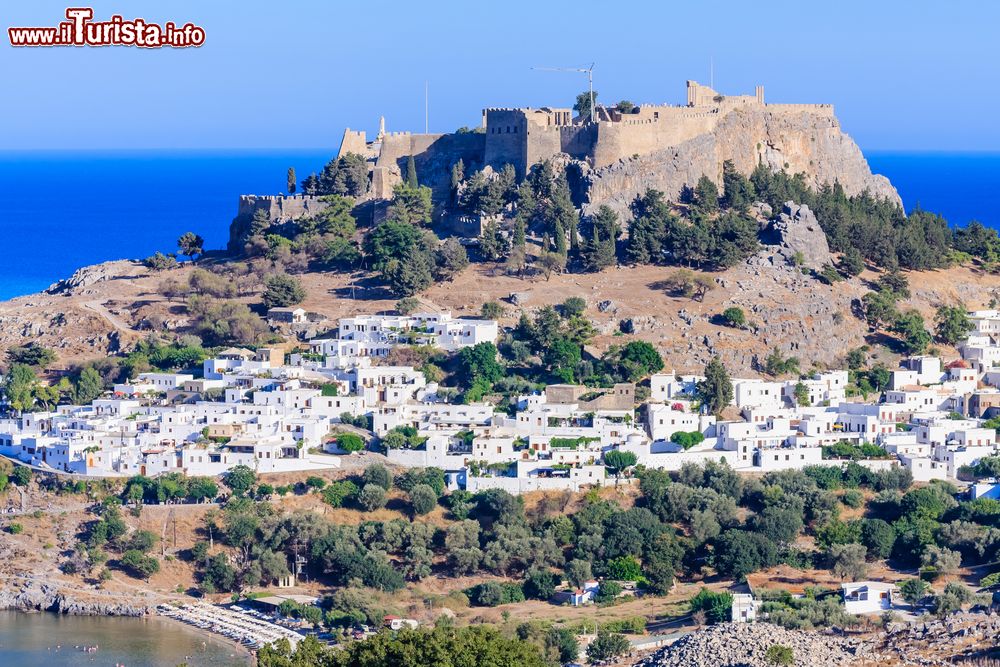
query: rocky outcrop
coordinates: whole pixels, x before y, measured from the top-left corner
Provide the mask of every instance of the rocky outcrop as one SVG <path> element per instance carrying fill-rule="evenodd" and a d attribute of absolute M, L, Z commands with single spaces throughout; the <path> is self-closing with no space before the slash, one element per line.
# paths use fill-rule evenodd
<path fill-rule="evenodd" d="M 731 160 L 739 171 L 748 175 L 761 162 L 775 170 L 783 169 L 792 174 L 802 172 L 814 188 L 829 183 L 839 182 L 850 196 L 865 191 L 901 204 L 898 193 L 885 176 L 873 174 L 858 146 L 841 128 L 834 114 L 805 108 L 801 111 L 746 107 L 733 110 L 721 119 L 712 131 L 692 138 L 673 147 L 629 158 L 590 172 L 585 177 L 589 208 L 605 203 L 622 214 L 628 215 L 628 205 L 648 188 L 663 191 L 670 199 L 676 199 L 685 185 L 693 186 L 703 174 L 720 183 L 723 161 Z"/>
<path fill-rule="evenodd" d="M 832 261 L 826 235 L 812 211 L 804 204 L 800 205 L 790 201 L 785 203 L 781 213 L 772 220 L 764 236 L 765 242 L 780 246 L 780 253 L 789 260 L 801 258 L 803 265 L 809 268 L 818 269 Z"/>
<path fill-rule="evenodd" d="M 792 648 L 793 664 L 797 667 L 835 667 L 856 664 L 862 659 L 877 660 L 876 655 L 856 641 L 826 634 L 791 630 L 765 623 L 743 624 L 719 624 L 687 635 L 675 643 L 636 663 L 638 667 L 769 667 L 775 663 L 767 659 L 766 654 L 771 645 L 780 645 Z"/>
<path fill-rule="evenodd" d="M 68 278 L 63 279 L 50 286 L 44 291 L 49 294 L 58 294 L 87 287 L 105 281 L 119 278 L 128 273 L 128 269 L 140 265 L 138 261 L 124 260 L 106 262 L 82 267 L 78 269 Z"/>
<path fill-rule="evenodd" d="M 10 578 L 0 590 L 0 609 L 27 611 L 47 611 L 75 615 L 134 616 L 142 616 L 152 612 L 154 605 L 130 599 L 119 593 L 96 591 L 81 594 L 65 591 L 52 584 L 33 579 Z"/>

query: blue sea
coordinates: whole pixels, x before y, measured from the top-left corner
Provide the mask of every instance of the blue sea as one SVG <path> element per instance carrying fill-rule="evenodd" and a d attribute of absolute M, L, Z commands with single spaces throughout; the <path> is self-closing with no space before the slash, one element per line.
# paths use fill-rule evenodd
<path fill-rule="evenodd" d="M 145 257 L 156 251 L 175 251 L 177 238 L 187 230 L 202 234 L 209 249 L 224 247 L 240 194 L 272 194 L 285 190 L 287 167 L 295 166 L 299 179 L 320 168 L 336 153 L 333 148 L 304 151 L 181 151 L 87 152 L 0 152 L 0 233 L 6 242 L 0 269 L 0 300 L 35 292 L 68 275 L 80 266 L 107 260 Z M 953 224 L 965 224 L 973 218 L 1000 229 L 1000 213 L 996 210 L 989 194 L 1000 191 L 1000 154 L 871 152 L 867 156 L 874 171 L 888 176 L 898 188 L 908 210 L 918 202 L 925 209 L 941 213 Z"/>
<path fill-rule="evenodd" d="M 229 226 L 236 213 L 239 194 L 273 194 L 285 191 L 287 169 L 294 166 L 299 180 L 322 167 L 336 152 L 335 148 L 304 151 L 240 151 L 0 152 L 0 230 L 6 250 L 0 261 L 0 300 L 39 291 L 84 265 L 108 260 L 145 257 L 157 251 L 176 252 L 176 239 L 187 230 L 204 236 L 208 250 L 225 247 Z"/>

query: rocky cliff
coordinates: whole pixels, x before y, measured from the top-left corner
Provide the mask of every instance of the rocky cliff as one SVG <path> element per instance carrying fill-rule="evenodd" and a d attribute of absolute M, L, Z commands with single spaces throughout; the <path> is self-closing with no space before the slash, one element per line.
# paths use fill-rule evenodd
<path fill-rule="evenodd" d="M 721 183 L 722 163 L 729 160 L 743 173 L 748 174 L 761 162 L 773 169 L 804 174 L 814 187 L 838 181 L 850 196 L 865 191 L 901 203 L 898 193 L 886 177 L 872 173 L 859 147 L 842 129 L 833 113 L 819 113 L 807 107 L 800 111 L 781 109 L 747 107 L 733 110 L 718 122 L 713 130 L 670 148 L 628 158 L 596 170 L 585 170 L 584 183 L 588 208 L 605 203 L 621 213 L 627 213 L 629 203 L 650 187 L 665 192 L 669 198 L 676 199 L 684 185 L 693 185 L 704 174 Z"/>
<path fill-rule="evenodd" d="M 9 578 L 0 589 L 0 609 L 6 609 L 24 611 L 46 611 L 74 615 L 131 616 L 143 616 L 152 612 L 154 606 L 152 602 L 137 599 L 139 594 L 135 596 L 124 596 L 120 593 L 94 590 L 86 592 L 67 590 L 35 578 L 23 578 L 15 576 Z"/>

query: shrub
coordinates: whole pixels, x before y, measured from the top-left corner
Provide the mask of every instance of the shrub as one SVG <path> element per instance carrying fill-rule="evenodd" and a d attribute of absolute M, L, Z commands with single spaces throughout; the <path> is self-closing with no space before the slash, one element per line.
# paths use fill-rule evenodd
<path fill-rule="evenodd" d="M 855 489 L 851 489 L 844 492 L 841 497 L 841 502 L 845 505 L 851 508 L 858 508 L 862 506 L 864 502 L 864 497 L 862 493 Z"/>
<path fill-rule="evenodd" d="M 525 601 L 525 596 L 521 584 L 502 582 L 491 582 L 479 584 L 466 591 L 472 605 L 492 607 L 511 603 Z"/>
<path fill-rule="evenodd" d="M 364 484 L 375 484 L 383 488 L 388 491 L 392 486 L 393 477 L 391 471 L 385 466 L 380 463 L 375 463 L 366 467 L 362 476 L 362 480 Z"/>
<path fill-rule="evenodd" d="M 386 490 L 380 486 L 373 484 L 366 484 L 357 495 L 358 504 L 365 510 L 371 511 L 385 507 L 387 500 Z"/>
<path fill-rule="evenodd" d="M 413 297 L 405 297 L 397 301 L 395 309 L 400 315 L 408 315 L 416 311 L 420 304 L 419 300 Z"/>
<path fill-rule="evenodd" d="M 158 572 L 160 568 L 159 561 L 153 557 L 146 555 L 137 549 L 132 549 L 125 552 L 121 558 L 120 562 L 125 571 L 134 577 L 148 580 L 152 575 Z"/>
<path fill-rule="evenodd" d="M 336 440 L 337 447 L 342 451 L 349 452 L 355 452 L 363 450 L 365 446 L 364 440 L 356 434 L 350 433 L 342 433 L 337 435 Z"/>
<path fill-rule="evenodd" d="M 32 478 L 32 473 L 31 469 L 25 466 L 16 466 L 10 475 L 9 478 L 11 482 L 18 486 L 23 487 L 27 486 L 30 482 Z"/>
<path fill-rule="evenodd" d="M 293 306 L 304 300 L 306 293 L 300 282 L 296 278 L 283 274 L 277 274 L 266 279 L 263 300 L 264 305 L 268 308 Z"/>
<path fill-rule="evenodd" d="M 704 612 L 707 623 L 714 624 L 730 621 L 733 600 L 733 596 L 728 592 L 716 593 L 706 588 L 702 588 L 690 601 L 690 608 L 692 612 Z"/>
<path fill-rule="evenodd" d="M 330 483 L 322 491 L 322 497 L 324 502 L 333 507 L 342 507 L 347 501 L 355 498 L 358 492 L 358 488 L 356 484 L 348 480 Z"/>
<path fill-rule="evenodd" d="M 733 306 L 724 310 L 721 316 L 726 325 L 736 328 L 743 328 L 746 324 L 746 317 L 744 312 L 741 308 Z"/>
<path fill-rule="evenodd" d="M 438 494 L 428 484 L 417 484 L 409 493 L 411 505 L 415 514 L 420 515 L 424 515 L 429 513 L 437 506 Z"/>
<path fill-rule="evenodd" d="M 774 644 L 767 649 L 765 657 L 768 662 L 773 665 L 792 665 L 794 662 L 794 654 L 792 648 L 788 646 L 779 644 Z"/>

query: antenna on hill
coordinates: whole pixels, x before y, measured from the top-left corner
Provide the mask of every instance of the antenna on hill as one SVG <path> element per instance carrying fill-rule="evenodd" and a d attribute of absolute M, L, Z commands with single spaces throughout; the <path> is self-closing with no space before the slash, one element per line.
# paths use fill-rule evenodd
<path fill-rule="evenodd" d="M 710 56 L 710 88 L 714 89 L 714 56 Z"/>
<path fill-rule="evenodd" d="M 588 68 L 545 67 L 532 67 L 533 70 L 571 72 L 586 73 L 588 78 L 590 102 L 590 122 L 597 122 L 596 111 L 594 99 L 593 84 L 593 79 L 592 74 L 595 63 L 591 63 Z"/>
<path fill-rule="evenodd" d="M 429 134 L 429 83 L 425 79 L 425 134 Z"/>

